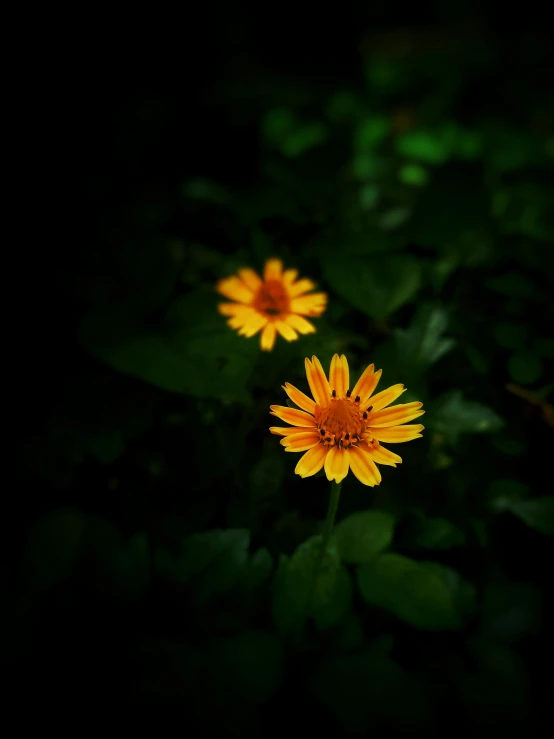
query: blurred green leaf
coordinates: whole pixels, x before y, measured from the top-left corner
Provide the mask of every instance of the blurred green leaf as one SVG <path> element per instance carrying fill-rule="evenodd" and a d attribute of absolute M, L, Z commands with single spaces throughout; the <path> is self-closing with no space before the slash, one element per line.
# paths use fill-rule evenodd
<path fill-rule="evenodd" d="M 350 119 L 357 115 L 361 109 L 361 103 L 359 97 L 354 91 L 348 90 L 340 90 L 332 95 L 325 108 L 326 117 L 332 122 L 337 123 Z"/>
<path fill-rule="evenodd" d="M 317 563 L 321 544 L 321 536 L 314 536 L 299 546 L 290 558 L 281 555 L 274 583 L 272 610 L 273 622 L 279 634 L 286 636 L 298 631 L 307 618 L 308 597 Z M 339 623 L 350 609 L 352 597 L 352 586 L 348 572 L 341 566 L 339 553 L 336 544 L 332 538 L 322 561 L 313 598 L 311 611 L 309 616 L 314 618 L 317 628 L 327 629 Z"/>
<path fill-rule="evenodd" d="M 378 220 L 378 224 L 380 228 L 386 231 L 394 230 L 404 225 L 411 215 L 411 209 L 403 206 L 398 206 L 389 209 L 383 212 Z"/>
<path fill-rule="evenodd" d="M 541 623 L 541 592 L 537 587 L 526 584 L 505 584 L 488 583 L 485 587 L 483 598 L 483 617 L 482 634 L 486 638 L 506 643 L 514 643 L 537 632 Z"/>
<path fill-rule="evenodd" d="M 404 184 L 419 187 L 425 186 L 429 179 L 429 175 L 426 169 L 420 165 L 415 163 L 407 163 L 402 166 L 399 171 L 399 180 Z"/>
<path fill-rule="evenodd" d="M 216 641 L 210 651 L 210 670 L 214 687 L 223 689 L 233 695 L 257 704 L 265 703 L 276 693 L 283 679 L 284 667 L 283 647 L 275 635 L 259 630 L 248 630 L 238 634 Z"/>
<path fill-rule="evenodd" d="M 516 353 L 511 356 L 508 362 L 509 373 L 513 380 L 520 384 L 534 384 L 540 379 L 543 369 L 540 358 L 528 352 L 522 351 Z"/>
<path fill-rule="evenodd" d="M 197 575 L 194 585 L 196 602 L 201 606 L 216 595 L 230 590 L 238 581 L 248 560 L 248 548 L 250 541 L 250 532 L 245 529 L 234 529 L 222 530 L 218 529 L 190 536 L 185 540 L 183 552 L 174 563 L 174 571 L 180 582 L 184 584 L 189 582 Z"/>
<path fill-rule="evenodd" d="M 388 134 L 390 129 L 390 124 L 388 119 L 383 116 L 374 115 L 359 124 L 355 134 L 354 143 L 355 149 L 362 152 L 374 149 L 379 145 Z"/>
<path fill-rule="evenodd" d="M 501 346 L 508 349 L 519 349 L 523 348 L 526 339 L 527 329 L 523 324 L 506 322 L 502 322 L 493 327 L 493 336 L 496 342 Z"/>
<path fill-rule="evenodd" d="M 340 556 L 345 563 L 362 564 L 374 558 L 389 546 L 393 537 L 395 521 L 394 516 L 384 511 L 374 510 L 367 510 L 351 514 L 336 525 L 334 535 L 335 535 Z"/>
<path fill-rule="evenodd" d="M 550 535 L 554 535 L 554 496 L 545 496 L 526 500 L 512 500 L 507 508 L 522 520 L 531 528 L 543 534 Z"/>
<path fill-rule="evenodd" d="M 357 569 L 357 581 L 361 596 L 368 603 L 389 611 L 416 628 L 431 630 L 452 630 L 461 627 L 461 616 L 451 589 L 443 576 L 422 563 L 397 554 L 383 554 L 373 561 L 363 565 Z"/>
<path fill-rule="evenodd" d="M 424 688 L 385 653 L 380 643 L 389 641 L 386 636 L 355 654 L 338 655 L 324 660 L 314 674 L 313 691 L 323 711 L 330 714 L 341 735 L 352 737 L 369 736 L 383 731 L 398 735 L 419 730 L 425 733 L 430 727 L 432 712 L 429 697 Z"/>
<path fill-rule="evenodd" d="M 536 709 L 533 704 L 531 688 L 522 657 L 512 648 L 483 639 L 471 639 L 468 644 L 470 657 L 473 667 L 469 672 L 461 674 L 457 683 L 457 699 L 462 707 L 470 727 L 477 735 L 487 731 L 492 725 L 507 736 L 520 736 L 528 733 L 537 733 L 536 720 Z"/>
<path fill-rule="evenodd" d="M 408 368 L 411 374 L 422 372 L 451 350 L 455 344 L 454 339 L 443 336 L 448 324 L 448 317 L 445 309 L 441 305 L 425 304 L 419 307 L 413 320 L 407 329 L 394 329 L 394 339 L 398 354 L 400 363 Z"/>
<path fill-rule="evenodd" d="M 253 359 L 259 352 L 259 336 L 249 340 L 240 337 L 226 326 L 224 317 L 217 314 L 214 299 L 201 290 L 189 294 L 173 304 L 167 319 L 167 325 L 155 332 L 114 314 L 87 314 L 80 327 L 80 340 L 89 352 L 120 372 L 134 376 L 168 391 L 204 398 L 217 398 L 224 402 L 249 402 L 248 380 L 253 369 Z"/>
<path fill-rule="evenodd" d="M 204 179 L 196 179 L 186 182 L 183 186 L 183 194 L 188 198 L 226 205 L 231 202 L 231 197 L 224 187 L 210 180 Z"/>
<path fill-rule="evenodd" d="M 424 517 L 419 522 L 418 533 L 415 539 L 415 544 L 420 547 L 428 549 L 447 549 L 458 546 L 462 546 L 465 541 L 464 533 L 449 520 L 442 518 L 428 518 Z"/>
<path fill-rule="evenodd" d="M 278 144 L 282 142 L 287 135 L 293 131 L 296 124 L 296 118 L 292 111 L 285 108 L 273 108 L 265 115 L 262 126 L 262 131 L 264 136 L 269 142 Z"/>
<path fill-rule="evenodd" d="M 326 280 L 335 291 L 359 310 L 378 320 L 384 320 L 391 314 L 414 297 L 421 285 L 421 272 L 418 260 L 406 255 L 353 257 L 346 259 L 340 251 L 329 255 L 323 265 Z"/>
<path fill-rule="evenodd" d="M 246 590 L 253 590 L 257 588 L 269 579 L 273 568 L 273 560 L 271 555 L 267 549 L 264 547 L 259 549 L 249 557 L 240 575 L 239 584 Z"/>
<path fill-rule="evenodd" d="M 510 509 L 513 502 L 523 500 L 528 497 L 530 490 L 528 486 L 515 480 L 505 479 L 497 479 L 490 483 L 487 489 L 485 497 L 489 508 L 496 512 L 500 512 Z"/>
<path fill-rule="evenodd" d="M 396 141 L 396 150 L 399 155 L 429 164 L 441 164 L 449 158 L 451 148 L 450 143 L 441 136 L 439 132 L 434 132 L 422 130 L 412 130 L 398 137 Z"/>
<path fill-rule="evenodd" d="M 505 274 L 490 278 L 486 282 L 487 287 L 494 291 L 510 297 L 522 299 L 531 298 L 535 295 L 535 289 L 532 281 L 523 275 L 518 273 L 505 273 Z"/>
<path fill-rule="evenodd" d="M 286 135 L 281 145 L 281 149 L 284 155 L 288 157 L 294 158 L 301 155 L 326 141 L 328 134 L 327 126 L 321 121 L 313 121 L 301 124 L 294 130 Z"/>
<path fill-rule="evenodd" d="M 33 524 L 28 534 L 26 548 L 26 583 L 30 590 L 38 593 L 46 591 L 56 586 L 69 578 L 75 570 L 83 549 L 83 536 L 86 523 L 85 516 L 79 511 L 69 508 L 61 508 L 47 514 Z"/>
<path fill-rule="evenodd" d="M 459 434 L 470 433 L 492 433 L 504 427 L 504 422 L 492 409 L 477 402 L 465 400 L 460 390 L 454 390 L 442 397 L 428 414 L 427 425 L 442 433 L 452 441 L 456 440 Z"/>

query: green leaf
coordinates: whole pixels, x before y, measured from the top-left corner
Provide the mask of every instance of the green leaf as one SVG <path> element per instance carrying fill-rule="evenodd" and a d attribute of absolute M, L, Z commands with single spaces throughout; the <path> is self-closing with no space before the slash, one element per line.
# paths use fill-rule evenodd
<path fill-rule="evenodd" d="M 354 654 L 341 654 L 323 660 L 315 672 L 312 688 L 322 710 L 330 714 L 336 723 L 339 736 L 358 737 L 382 734 L 394 736 L 403 736 L 418 730 L 428 735 L 432 718 L 428 696 L 419 681 L 405 673 L 399 665 L 390 658 L 391 639 L 386 635 Z"/>
<path fill-rule="evenodd" d="M 254 590 L 260 586 L 269 579 L 273 568 L 273 559 L 268 550 L 264 547 L 257 550 L 248 560 L 240 574 L 239 585 L 246 590 Z"/>
<path fill-rule="evenodd" d="M 293 131 L 287 134 L 281 145 L 282 152 L 286 157 L 294 158 L 325 142 L 328 136 L 328 130 L 326 125 L 321 121 L 312 121 L 300 125 Z"/>
<path fill-rule="evenodd" d="M 85 516 L 79 511 L 69 508 L 62 508 L 47 514 L 33 524 L 28 535 L 26 549 L 26 564 L 25 571 L 27 584 L 30 590 L 41 593 L 58 585 L 69 578 L 74 571 L 80 558 L 83 546 L 83 537 L 85 526 Z"/>
<path fill-rule="evenodd" d="M 335 528 L 335 535 L 340 556 L 345 563 L 362 564 L 374 558 L 389 546 L 393 537 L 395 521 L 394 516 L 386 512 L 377 510 L 367 510 L 352 514 L 339 522 Z"/>
<path fill-rule="evenodd" d="M 250 490 L 254 498 L 259 499 L 268 500 L 275 496 L 281 488 L 285 472 L 285 465 L 280 447 L 274 452 L 267 451 L 262 458 L 257 461 L 252 467 L 249 474 L 249 484 Z"/>
<path fill-rule="evenodd" d="M 360 111 L 361 105 L 360 100 L 357 94 L 350 90 L 340 90 L 332 95 L 325 108 L 326 117 L 332 122 L 337 123 L 353 118 Z"/>
<path fill-rule="evenodd" d="M 542 374 L 543 370 L 542 362 L 540 358 L 528 352 L 522 351 L 512 355 L 508 362 L 508 367 L 510 375 L 515 382 L 519 384 L 534 384 L 539 380 Z"/>
<path fill-rule="evenodd" d="M 528 486 L 515 480 L 505 479 L 499 479 L 491 482 L 486 491 L 485 498 L 487 502 L 487 506 L 493 511 L 498 512 L 509 510 L 513 502 L 524 500 L 528 497 L 530 490 Z"/>
<path fill-rule="evenodd" d="M 448 159 L 450 152 L 450 145 L 438 132 L 434 132 L 422 130 L 414 130 L 399 136 L 396 141 L 396 149 L 398 154 L 405 157 L 430 164 L 440 164 L 444 162 Z"/>
<path fill-rule="evenodd" d="M 167 325 L 156 332 L 132 322 L 125 317 L 112 314 L 88 314 L 80 326 L 80 340 L 89 352 L 120 372 L 136 377 L 168 391 L 186 394 L 201 398 L 217 398 L 221 401 L 248 403 L 250 398 L 249 380 L 259 348 L 256 338 L 249 340 L 237 335 L 226 326 L 224 316 L 218 316 L 213 296 L 202 289 L 190 293 L 174 303 L 167 317 Z"/>
<path fill-rule="evenodd" d="M 378 146 L 388 134 L 390 129 L 390 124 L 388 119 L 383 116 L 373 116 L 365 120 L 358 126 L 355 136 L 354 144 L 356 151 L 370 151 Z"/>
<path fill-rule="evenodd" d="M 275 694 L 282 682 L 284 671 L 284 660 L 283 647 L 275 635 L 259 630 L 249 630 L 215 642 L 211 650 L 210 658 L 210 670 L 216 688 L 220 688 L 244 700 L 258 704 L 263 704 Z"/>
<path fill-rule="evenodd" d="M 86 535 L 86 549 L 91 566 L 88 572 L 89 582 L 92 589 L 110 597 L 116 601 L 133 602 L 143 597 L 150 586 L 151 576 L 151 558 L 150 547 L 147 535 L 142 532 L 137 532 L 127 541 L 123 541 L 120 532 L 113 523 L 95 516 L 89 516 L 87 520 Z"/>
<path fill-rule="evenodd" d="M 419 260 L 406 255 L 384 255 L 377 257 L 351 256 L 347 260 L 339 250 L 331 253 L 324 265 L 325 279 L 335 291 L 359 310 L 378 320 L 384 320 L 395 311 L 414 297 L 421 285 L 421 272 Z"/>
<path fill-rule="evenodd" d="M 379 228 L 380 228 L 386 231 L 390 231 L 396 229 L 405 224 L 411 215 L 411 209 L 406 207 L 398 206 L 399 207 L 394 207 L 383 212 L 379 218 L 378 222 Z"/>
<path fill-rule="evenodd" d="M 411 368 L 412 373 L 415 367 L 421 372 L 434 363 L 451 350 L 455 344 L 454 340 L 443 336 L 448 324 L 448 317 L 444 308 L 440 305 L 424 304 L 418 310 L 408 329 L 403 330 L 397 329 L 394 333 L 394 340 L 401 364 Z"/>
<path fill-rule="evenodd" d="M 470 639 L 467 644 L 468 657 L 471 661 L 472 669 L 459 675 L 457 689 L 457 700 L 462 708 L 472 730 L 477 736 L 484 735 L 492 726 L 497 727 L 504 736 L 521 736 L 529 733 L 538 733 L 535 727 L 536 706 L 534 706 L 530 683 L 522 657 L 513 648 L 483 639 Z"/>
<path fill-rule="evenodd" d="M 520 518 L 531 528 L 543 534 L 550 535 L 554 535 L 554 496 L 544 496 L 542 497 L 525 500 L 513 500 L 508 507 L 510 511 Z"/>
<path fill-rule="evenodd" d="M 299 546 L 290 559 L 282 554 L 274 582 L 272 610 L 273 623 L 278 633 L 285 636 L 298 631 L 308 616 L 313 617 L 318 628 L 326 629 L 338 624 L 350 609 L 352 596 L 352 587 L 348 573 L 341 565 L 337 546 L 332 537 L 322 561 L 313 598 L 311 611 L 307 615 L 308 596 L 319 556 L 321 536 L 314 536 Z"/>
<path fill-rule="evenodd" d="M 477 402 L 465 400 L 460 390 L 454 390 L 442 397 L 429 414 L 428 425 L 448 437 L 451 441 L 455 441 L 459 434 L 476 433 L 493 433 L 504 427 L 504 422 L 492 409 Z"/>
<path fill-rule="evenodd" d="M 415 542 L 417 546 L 428 549 L 447 549 L 458 546 L 463 546 L 465 539 L 463 532 L 459 529 L 449 520 L 442 518 L 422 518 L 419 523 L 419 531 L 416 537 Z"/>
<path fill-rule="evenodd" d="M 248 549 L 250 541 L 250 532 L 245 529 L 234 529 L 222 530 L 218 529 L 193 535 L 186 539 L 183 553 L 175 562 L 175 572 L 182 584 L 188 583 L 195 577 L 195 600 L 198 605 L 203 605 L 216 595 L 228 591 L 236 585 L 248 559 Z"/>
<path fill-rule="evenodd" d="M 442 575 L 433 570 L 425 564 L 400 555 L 391 553 L 381 555 L 375 560 L 359 567 L 357 571 L 357 581 L 361 596 L 368 603 L 389 611 L 416 628 L 431 630 L 455 630 L 461 626 L 461 615 L 451 588 Z"/>
<path fill-rule="evenodd" d="M 413 163 L 407 163 L 400 168 L 399 173 L 399 180 L 404 184 L 419 187 L 421 187 L 428 183 L 429 177 L 427 170 L 419 164 Z"/>
<path fill-rule="evenodd" d="M 483 601 L 483 616 L 482 635 L 487 638 L 506 643 L 513 643 L 538 632 L 541 622 L 541 592 L 537 587 L 525 584 L 502 584 L 490 583 L 485 586 Z"/>
<path fill-rule="evenodd" d="M 490 289 L 509 297 L 521 299 L 532 298 L 535 293 L 535 289 L 531 280 L 523 275 L 516 272 L 517 273 L 509 273 L 488 279 L 485 285 Z"/>
<path fill-rule="evenodd" d="M 493 327 L 493 336 L 496 342 L 501 346 L 508 349 L 521 349 L 525 343 L 527 331 L 526 327 L 522 324 L 506 322 L 502 322 Z"/>
<path fill-rule="evenodd" d="M 288 134 L 292 132 L 296 124 L 296 119 L 294 115 L 290 110 L 283 108 L 273 108 L 265 115 L 262 126 L 262 131 L 264 136 L 268 142 L 280 144 Z"/>

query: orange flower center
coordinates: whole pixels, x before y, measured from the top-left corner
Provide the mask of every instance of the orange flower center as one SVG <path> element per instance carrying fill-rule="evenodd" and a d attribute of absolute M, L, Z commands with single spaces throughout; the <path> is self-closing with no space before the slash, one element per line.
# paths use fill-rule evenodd
<path fill-rule="evenodd" d="M 360 409 L 360 397 L 351 398 L 348 390 L 346 398 L 337 398 L 335 390 L 328 405 L 321 407 L 316 405 L 315 414 L 316 426 L 321 437 L 321 442 L 330 447 L 336 445 L 346 448 L 352 445 L 357 445 L 362 439 L 362 435 L 368 425 L 368 412 L 371 408 L 364 412 Z M 376 440 L 367 441 L 372 446 L 379 446 Z"/>
<path fill-rule="evenodd" d="M 290 299 L 287 291 L 281 282 L 277 280 L 267 280 L 259 287 L 252 304 L 257 311 L 265 314 L 269 317 L 273 317 L 284 313 L 288 313 L 290 309 Z"/>

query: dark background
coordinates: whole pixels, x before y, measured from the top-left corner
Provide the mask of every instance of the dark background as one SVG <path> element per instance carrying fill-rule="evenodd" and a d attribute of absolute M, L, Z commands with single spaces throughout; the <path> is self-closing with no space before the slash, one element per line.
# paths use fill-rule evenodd
<path fill-rule="evenodd" d="M 15 308 L 17 344 L 15 482 L 9 491 L 5 532 L 4 639 L 11 687 L 34 705 L 60 700 L 74 707 L 112 707 L 136 716 L 146 707 L 178 707 L 194 731 L 257 734 L 304 728 L 357 736 L 379 729 L 391 732 L 500 729 L 506 736 L 534 733 L 550 691 L 545 656 L 552 590 L 548 569 L 554 523 L 551 490 L 553 340 L 552 336 L 554 107 L 551 39 L 544 20 L 527 4 L 514 19 L 490 4 L 458 7 L 447 2 L 414 6 L 349 4 L 327 11 L 288 4 L 271 7 L 221 4 L 182 11 L 181 17 L 84 18 L 34 65 L 37 160 L 30 168 L 43 183 L 48 215 L 40 241 L 22 250 L 22 295 Z M 384 369 L 380 389 L 401 381 L 410 389 L 403 399 L 425 401 L 424 438 L 395 448 L 405 461 L 399 469 L 385 468 L 380 488 L 364 488 L 350 475 L 343 485 L 338 521 L 356 513 L 382 527 L 353 562 L 340 543 L 324 595 L 299 644 L 293 635 L 314 540 L 327 510 L 326 478 L 297 478 L 292 460 L 269 433 L 269 404 L 284 403 L 284 381 L 306 390 L 302 359 L 315 353 L 327 368 L 334 352 L 346 353 L 353 376 L 371 362 Z M 272 254 L 314 280 L 330 297 L 315 334 L 261 355 L 258 340 L 236 337 L 216 311 L 215 281 L 248 264 L 259 271 Z M 414 591 L 387 572 L 367 586 L 370 571 L 383 549 L 422 564 Z M 27 218 L 40 220 L 32 197 Z"/>

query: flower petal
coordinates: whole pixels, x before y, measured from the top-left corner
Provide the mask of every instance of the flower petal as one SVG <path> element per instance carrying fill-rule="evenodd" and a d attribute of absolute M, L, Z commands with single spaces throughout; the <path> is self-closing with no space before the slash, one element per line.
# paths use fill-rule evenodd
<path fill-rule="evenodd" d="M 255 310 L 249 307 L 243 306 L 244 310 L 238 313 L 227 321 L 227 323 L 231 328 L 236 329 L 240 329 L 254 316 L 258 315 Z"/>
<path fill-rule="evenodd" d="M 389 405 L 407 390 L 402 384 L 397 384 L 386 389 L 369 398 L 367 402 L 370 404 L 374 413 Z"/>
<path fill-rule="evenodd" d="M 256 312 L 251 315 L 239 331 L 238 334 L 249 338 L 253 336 L 261 330 L 268 322 L 268 318 Z"/>
<path fill-rule="evenodd" d="M 269 427 L 270 432 L 275 435 L 286 436 L 302 433 L 306 433 L 306 427 Z"/>
<path fill-rule="evenodd" d="M 316 402 L 288 382 L 284 384 L 283 388 L 292 402 L 298 406 L 303 410 L 313 415 L 315 411 Z"/>
<path fill-rule="evenodd" d="M 373 487 L 381 482 L 381 475 L 377 467 L 373 461 L 369 453 L 356 446 L 349 447 L 350 457 L 350 467 L 353 473 L 362 484 Z"/>
<path fill-rule="evenodd" d="M 303 478 L 311 476 L 318 473 L 323 466 L 327 455 L 327 448 L 322 444 L 318 444 L 303 455 L 295 467 L 295 473 Z"/>
<path fill-rule="evenodd" d="M 345 355 L 341 355 L 335 354 L 332 359 L 330 368 L 329 383 L 332 390 L 336 390 L 336 394 L 338 398 L 344 398 L 349 387 L 349 372 L 348 363 Z"/>
<path fill-rule="evenodd" d="M 293 283 L 298 275 L 298 270 L 294 269 L 288 269 L 283 272 L 282 279 L 283 283 L 288 289 Z"/>
<path fill-rule="evenodd" d="M 243 282 L 253 291 L 256 292 L 262 284 L 262 281 L 258 274 L 252 269 L 248 268 L 243 268 L 238 270 L 238 273 Z"/>
<path fill-rule="evenodd" d="M 296 452 L 305 451 L 320 443 L 321 438 L 314 430 L 303 434 L 296 434 L 289 436 L 283 437 L 280 442 L 285 448 L 285 451 L 290 452 Z"/>
<path fill-rule="evenodd" d="M 311 323 L 301 316 L 296 314 L 290 314 L 286 319 L 286 323 L 299 332 L 299 333 L 304 334 L 315 333 L 316 331 L 315 327 Z"/>
<path fill-rule="evenodd" d="M 382 373 L 382 370 L 374 371 L 374 364 L 370 364 L 362 374 L 352 390 L 352 397 L 356 397 L 359 396 L 362 404 L 366 401 L 374 390 L 378 383 Z"/>
<path fill-rule="evenodd" d="M 317 357 L 312 356 L 312 362 L 306 358 L 305 363 L 306 373 L 309 386 L 316 403 L 323 407 L 328 403 L 331 395 L 329 384 L 324 371 Z"/>
<path fill-rule="evenodd" d="M 425 413 L 425 411 L 419 410 L 423 404 L 420 402 L 411 402 L 413 403 L 401 404 L 384 409 L 370 414 L 369 422 L 372 428 L 380 428 L 400 425 L 416 418 Z"/>
<path fill-rule="evenodd" d="M 261 339 L 261 349 L 266 351 L 270 351 L 273 347 L 275 341 L 276 333 L 275 325 L 271 322 L 267 323 L 262 332 Z"/>
<path fill-rule="evenodd" d="M 221 303 L 217 306 L 220 314 L 227 316 L 235 316 L 250 313 L 253 309 L 249 306 L 239 303 Z"/>
<path fill-rule="evenodd" d="M 303 295 L 303 294 L 312 290 L 315 288 L 315 283 L 308 279 L 304 278 L 304 279 L 299 280 L 290 285 L 289 290 L 289 294 L 291 298 L 297 297 Z"/>
<path fill-rule="evenodd" d="M 328 480 L 330 481 L 335 480 L 338 484 L 345 478 L 348 473 L 349 467 L 349 451 L 338 446 L 334 446 L 329 449 L 325 462 L 325 472 Z"/>
<path fill-rule="evenodd" d="M 419 432 L 424 429 L 424 426 L 420 424 L 412 424 L 414 425 L 409 425 L 386 428 L 375 428 L 369 427 L 367 430 L 368 435 L 386 443 L 401 443 L 413 440 L 422 436 Z"/>
<path fill-rule="evenodd" d="M 396 467 L 396 464 L 402 463 L 402 457 L 379 445 L 379 448 L 369 448 L 369 452 L 375 463 Z"/>
<path fill-rule="evenodd" d="M 216 286 L 216 290 L 221 294 L 230 299 L 245 304 L 250 304 L 254 296 L 253 292 L 242 280 L 235 276 L 229 277 L 219 281 Z"/>
<path fill-rule="evenodd" d="M 276 329 L 283 338 L 288 341 L 293 341 L 298 338 L 298 334 L 296 332 L 289 324 L 282 320 L 276 320 L 273 322 Z"/>
<path fill-rule="evenodd" d="M 315 421 L 314 417 L 303 411 L 277 405 L 270 406 L 271 414 L 294 426 L 309 427 L 315 428 Z"/>
<path fill-rule="evenodd" d="M 282 262 L 280 259 L 272 258 L 266 261 L 264 269 L 264 280 L 282 280 L 283 266 Z"/>
<path fill-rule="evenodd" d="M 318 316 L 324 312 L 327 301 L 327 295 L 324 293 L 315 293 L 300 297 L 296 297 L 291 300 L 290 309 L 293 313 L 310 316 Z"/>

